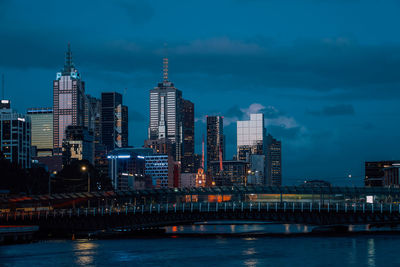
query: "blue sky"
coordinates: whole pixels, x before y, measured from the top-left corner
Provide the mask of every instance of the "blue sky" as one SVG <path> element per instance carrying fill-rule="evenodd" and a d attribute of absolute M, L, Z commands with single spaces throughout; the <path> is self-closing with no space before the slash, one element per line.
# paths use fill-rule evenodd
<path fill-rule="evenodd" d="M 283 184 L 297 184 L 306 179 L 325 179 L 341 185 L 361 184 L 365 160 L 399 159 L 400 145 L 398 141 L 400 84 L 400 36 L 398 32 L 400 5 L 399 1 L 353 0 L 301 0 L 139 1 L 22 1 L 0 0 L 0 73 L 5 73 L 6 97 L 12 99 L 13 107 L 24 113 L 28 107 L 52 106 L 52 82 L 57 71 L 62 67 L 67 43 L 71 42 L 75 63 L 86 83 L 86 92 L 97 97 L 103 91 L 126 91 L 124 99 L 130 110 L 130 145 L 141 146 L 146 137 L 148 120 L 148 93 L 161 79 L 162 56 L 167 53 L 170 59 L 170 78 L 183 93 L 183 97 L 195 103 L 196 117 L 196 149 L 200 152 L 201 136 L 205 132 L 204 115 L 219 114 L 225 116 L 227 141 L 227 156 L 231 157 L 235 152 L 236 138 L 236 119 L 246 119 L 249 113 L 262 111 L 266 115 L 267 131 L 283 142 Z M 346 178 L 350 172 L 354 176 L 353 181 Z"/>

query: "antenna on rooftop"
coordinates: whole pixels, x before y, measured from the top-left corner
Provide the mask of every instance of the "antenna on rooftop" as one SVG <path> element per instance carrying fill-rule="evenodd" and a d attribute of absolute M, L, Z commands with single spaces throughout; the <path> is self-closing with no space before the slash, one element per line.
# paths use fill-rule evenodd
<path fill-rule="evenodd" d="M 164 51 L 165 55 L 163 59 L 163 81 L 166 82 L 168 81 L 168 47 L 167 43 L 164 43 Z"/>

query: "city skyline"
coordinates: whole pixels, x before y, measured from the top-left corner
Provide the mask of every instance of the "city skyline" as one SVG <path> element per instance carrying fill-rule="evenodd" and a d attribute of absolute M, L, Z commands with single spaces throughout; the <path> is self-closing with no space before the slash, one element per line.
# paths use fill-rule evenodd
<path fill-rule="evenodd" d="M 40 20 L 31 28 L 22 31 L 23 26 L 33 19 L 29 16 L 12 27 L 12 5 L 5 1 L 0 4 L 9 10 L 0 29 L 7 37 L 0 47 L 3 51 L 0 72 L 5 74 L 6 99 L 11 99 L 13 106 L 21 113 L 32 107 L 51 107 L 51 82 L 54 78 L 54 72 L 61 68 L 66 42 L 71 41 L 75 62 L 86 83 L 86 93 L 99 97 L 101 91 L 121 91 L 128 87 L 125 104 L 130 107 L 130 145 L 141 146 L 147 134 L 147 92 L 156 82 L 161 80 L 161 62 L 164 52 L 163 43 L 168 41 L 168 56 L 170 60 L 170 75 L 175 84 L 196 106 L 196 153 L 201 151 L 201 137 L 205 132 L 204 115 L 220 115 L 225 117 L 227 159 L 234 155 L 236 138 L 235 121 L 248 119 L 248 113 L 264 112 L 266 119 L 266 126 L 275 138 L 282 140 L 282 152 L 285 169 L 283 176 L 284 184 L 297 184 L 299 179 L 312 178 L 325 179 L 335 183 L 351 185 L 346 179 L 348 174 L 352 174 L 356 181 L 362 183 L 363 162 L 367 160 L 396 159 L 398 148 L 396 142 L 397 125 L 391 123 L 397 113 L 398 61 L 394 56 L 398 50 L 398 38 L 390 34 L 397 21 L 384 18 L 374 26 L 367 20 L 374 10 L 368 4 L 362 5 L 356 1 L 335 3 L 306 4 L 314 14 L 327 14 L 326 8 L 335 8 L 343 17 L 343 24 L 349 26 L 329 27 L 330 17 L 305 18 L 303 14 L 287 12 L 295 18 L 302 19 L 302 25 L 306 30 L 317 18 L 327 23 L 325 27 L 312 28 L 308 34 L 297 25 L 283 22 L 281 26 L 260 29 L 255 21 L 245 22 L 236 35 L 232 30 L 224 32 L 224 24 L 213 30 L 209 23 L 202 28 L 192 20 L 187 24 L 201 30 L 195 33 L 183 34 L 182 29 L 173 35 L 169 28 L 153 37 L 144 32 L 162 19 L 156 11 L 147 16 L 144 11 L 141 20 L 130 22 L 135 26 L 130 36 L 123 32 L 107 35 L 106 39 L 98 38 L 99 47 L 84 38 L 77 38 L 60 19 L 54 18 L 55 24 L 63 29 L 64 35 L 55 33 L 55 39 L 41 45 L 30 39 L 31 35 L 41 36 L 40 25 L 49 30 Z M 241 7 L 246 11 L 256 12 L 256 8 L 237 0 L 228 10 L 235 14 Z M 282 5 L 272 1 L 269 5 L 256 0 L 255 6 L 265 11 L 268 6 L 283 11 Z M 24 31 L 28 33 L 23 42 L 25 47 L 18 50 L 10 46 Z M 354 23 L 354 19 L 346 10 L 361 8 L 360 20 L 362 25 Z M 255 67 L 248 63 L 258 57 L 266 61 L 266 65 L 256 61 Z M 256 26 L 246 35 L 243 28 L 248 24 Z M 389 5 L 378 8 L 382 11 L 392 13 Z M 228 95 L 230 100 L 219 103 L 220 99 Z M 216 21 L 216 15 L 211 12 L 211 22 Z M 382 30 L 370 34 L 369 28 Z M 147 8 L 139 5 L 135 10 L 142 10 Z M 263 18 L 264 24 L 274 18 Z M 81 34 L 89 31 L 83 26 Z M 127 63 L 122 62 L 121 57 L 126 57 Z M 127 10 L 120 6 L 121 14 Z M 283 34 L 289 26 L 294 28 Z M 301 74 L 303 70 L 308 70 L 309 74 Z M 87 6 L 83 4 L 82 10 L 87 10 Z M 95 8 L 104 10 L 104 5 Z M 167 24 L 173 26 L 176 20 Z M 330 164 L 335 160 L 335 168 Z"/>

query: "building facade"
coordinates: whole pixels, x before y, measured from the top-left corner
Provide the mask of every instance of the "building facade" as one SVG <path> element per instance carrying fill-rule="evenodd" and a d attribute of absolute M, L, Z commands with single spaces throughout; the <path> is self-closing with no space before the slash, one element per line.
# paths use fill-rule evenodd
<path fill-rule="evenodd" d="M 387 187 L 394 187 L 398 188 L 400 185 L 399 177 L 400 163 L 395 163 L 391 166 L 383 169 L 384 175 L 384 186 Z"/>
<path fill-rule="evenodd" d="M 280 186 L 282 183 L 282 154 L 281 141 L 278 140 L 274 138 L 270 135 L 268 135 L 267 138 L 267 179 L 266 183 L 267 185 L 276 186 Z"/>
<path fill-rule="evenodd" d="M 385 185 L 385 174 L 384 170 L 385 168 L 389 168 L 396 164 L 400 163 L 400 160 L 392 160 L 388 161 L 373 161 L 365 162 L 365 177 L 364 182 L 365 186 L 370 187 L 381 187 Z"/>
<path fill-rule="evenodd" d="M 216 186 L 230 186 L 234 185 L 247 186 L 247 179 L 249 167 L 249 163 L 245 161 L 237 161 L 233 160 L 231 161 L 223 161 L 223 171 L 220 170 L 220 161 L 211 161 L 209 168 L 212 181 Z"/>
<path fill-rule="evenodd" d="M 247 185 L 264 185 L 265 183 L 265 173 L 266 168 L 265 164 L 267 164 L 265 155 L 250 155 L 249 168 L 247 180 Z"/>
<path fill-rule="evenodd" d="M 116 148 L 128 147 L 128 108 L 122 104 L 122 95 L 116 92 L 106 92 L 102 93 L 101 106 L 101 137 L 102 143 L 106 146 L 108 151 L 111 151 Z"/>
<path fill-rule="evenodd" d="M 69 44 L 66 54 L 64 69 L 57 73 L 56 80 L 53 81 L 53 155 L 62 155 L 62 143 L 65 136 L 66 127 L 70 125 L 75 126 L 84 126 L 84 113 L 85 91 L 85 85 L 80 76 L 79 72 L 75 67 L 72 60 L 72 53 Z"/>
<path fill-rule="evenodd" d="M 207 154 L 206 152 L 207 158 L 207 169 L 211 161 L 219 161 L 221 155 L 223 160 L 225 160 L 225 143 L 223 131 L 223 116 L 207 116 Z"/>
<path fill-rule="evenodd" d="M 31 120 L 31 141 L 32 147 L 36 147 L 36 154 L 33 156 L 40 157 L 48 157 L 53 155 L 53 108 L 29 108 L 27 113 Z"/>
<path fill-rule="evenodd" d="M 93 132 L 93 135 L 95 144 L 102 143 L 101 138 L 101 110 L 102 106 L 101 103 L 101 99 L 96 98 L 86 94 L 85 99 L 84 120 L 84 125 L 88 130 Z"/>
<path fill-rule="evenodd" d="M 92 164 L 94 164 L 94 148 L 93 133 L 85 127 L 81 126 L 67 126 L 66 131 L 65 138 L 63 141 L 63 165 L 65 166 L 71 164 L 72 161 L 79 160 L 88 160 Z"/>
<path fill-rule="evenodd" d="M 109 164 L 109 176 L 111 180 L 113 188 L 116 190 L 135 190 L 148 188 L 152 188 L 151 176 L 146 176 L 145 169 L 145 156 L 153 154 L 151 150 L 147 150 L 131 148 L 117 148 L 109 153 L 107 157 Z"/>
<path fill-rule="evenodd" d="M 181 161 L 183 149 L 182 146 L 183 141 L 182 102 L 182 92 L 176 88 L 173 83 L 168 80 L 168 59 L 164 57 L 164 70 L 163 81 L 156 87 L 150 91 L 150 116 L 148 132 L 148 139 L 152 140 L 159 139 L 165 139 L 169 140 L 174 148 L 174 160 Z"/>
<path fill-rule="evenodd" d="M 19 164 L 23 168 L 31 168 L 31 122 L 30 117 L 13 111 L 12 109 L 5 109 L 0 109 L 0 149 L 4 155 L 5 159 L 9 160 L 10 162 Z"/>
<path fill-rule="evenodd" d="M 252 154 L 261 155 L 265 155 L 266 148 L 265 140 L 266 130 L 264 124 L 264 116 L 261 112 L 257 114 L 250 114 L 250 120 L 246 121 L 237 121 L 237 156 L 238 160 L 245 161 L 249 161 L 249 156 Z"/>
<path fill-rule="evenodd" d="M 158 188 L 165 188 L 172 187 L 173 181 L 173 168 L 174 164 L 171 156 L 165 155 L 150 155 L 145 157 L 145 174 L 150 176 L 152 180 L 153 187 Z"/>
<path fill-rule="evenodd" d="M 183 99 L 182 102 L 182 108 L 183 124 L 182 122 L 183 128 L 183 148 L 181 164 L 181 173 L 191 173 L 195 172 L 194 165 L 194 149 L 195 145 L 194 140 L 195 129 L 194 118 L 194 104 L 190 101 Z"/>

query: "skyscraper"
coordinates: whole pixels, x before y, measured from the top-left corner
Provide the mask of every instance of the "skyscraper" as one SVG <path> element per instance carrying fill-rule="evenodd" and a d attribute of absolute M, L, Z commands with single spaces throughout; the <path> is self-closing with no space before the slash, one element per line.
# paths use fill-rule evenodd
<path fill-rule="evenodd" d="M 182 173 L 193 173 L 197 170 L 194 169 L 194 104 L 190 101 L 183 99 L 182 104 L 183 127 L 183 153 L 181 167 Z"/>
<path fill-rule="evenodd" d="M 127 147 L 128 145 L 128 108 L 122 104 L 122 95 L 116 92 L 106 92 L 102 93 L 101 108 L 101 135 L 102 143 L 106 146 L 108 151 L 111 151 L 116 148 Z"/>
<path fill-rule="evenodd" d="M 211 161 L 220 161 L 220 155 L 222 156 L 222 160 L 225 160 L 224 154 L 225 152 L 225 143 L 223 131 L 223 116 L 207 116 L 207 169 L 209 169 L 209 165 Z"/>
<path fill-rule="evenodd" d="M 269 134 L 268 133 L 267 140 L 267 175 L 267 184 L 269 185 L 276 186 L 280 186 L 282 183 L 282 171 L 281 148 L 281 141 L 279 141 L 274 138 Z"/>
<path fill-rule="evenodd" d="M 53 152 L 53 108 L 30 108 L 27 113 L 31 120 L 31 134 L 32 146 L 36 146 L 37 155 L 35 156 L 41 157 L 52 156 Z"/>
<path fill-rule="evenodd" d="M 31 122 L 29 117 L 22 114 L 17 113 L 11 109 L 0 109 L 0 149 L 4 155 L 5 159 L 18 164 L 23 168 L 30 168 L 31 164 Z"/>
<path fill-rule="evenodd" d="M 102 109 L 101 101 L 102 100 L 87 94 L 85 99 L 84 120 L 84 125 L 88 130 L 93 132 L 93 134 L 94 140 L 96 144 L 101 143 L 101 107 Z"/>
<path fill-rule="evenodd" d="M 66 53 L 64 68 L 56 74 L 56 80 L 53 81 L 53 149 L 54 155 L 62 155 L 62 143 L 65 136 L 65 130 L 68 125 L 78 126 L 83 126 L 84 122 L 84 103 L 85 93 L 84 84 L 77 69 L 76 70 L 72 58 L 72 53 L 70 48 L 70 44 L 68 44 L 68 49 Z"/>
<path fill-rule="evenodd" d="M 253 154 L 260 155 L 265 155 L 266 151 L 266 145 L 265 141 L 266 130 L 264 126 L 264 116 L 261 112 L 257 114 L 250 114 L 250 120 L 246 121 L 237 121 L 237 156 L 238 160 L 249 161 L 249 157 Z"/>
<path fill-rule="evenodd" d="M 182 118 L 182 92 L 174 87 L 174 84 L 168 80 L 168 59 L 164 58 L 163 62 L 164 66 L 163 71 L 163 81 L 156 87 L 150 91 L 150 118 L 148 132 L 148 139 L 152 140 L 165 138 L 169 140 L 174 147 L 174 158 L 176 161 L 180 161 L 182 156 L 183 127 Z"/>

